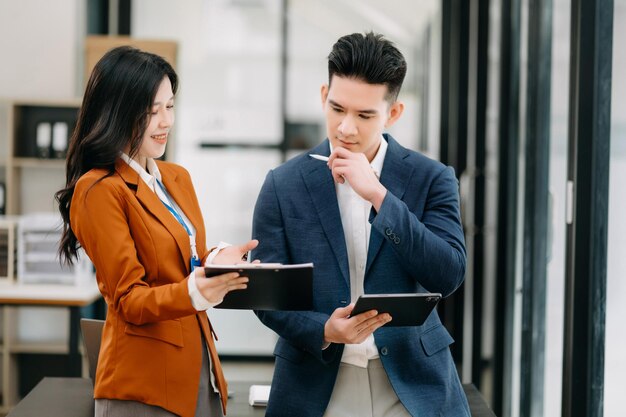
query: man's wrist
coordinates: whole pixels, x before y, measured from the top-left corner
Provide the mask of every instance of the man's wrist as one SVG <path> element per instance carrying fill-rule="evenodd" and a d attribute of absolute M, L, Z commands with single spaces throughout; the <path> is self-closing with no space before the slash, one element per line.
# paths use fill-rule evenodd
<path fill-rule="evenodd" d="M 373 208 L 377 211 L 378 213 L 386 196 L 387 190 L 381 183 L 381 189 L 377 190 L 373 197 L 370 199 L 370 203 L 371 203 Z"/>

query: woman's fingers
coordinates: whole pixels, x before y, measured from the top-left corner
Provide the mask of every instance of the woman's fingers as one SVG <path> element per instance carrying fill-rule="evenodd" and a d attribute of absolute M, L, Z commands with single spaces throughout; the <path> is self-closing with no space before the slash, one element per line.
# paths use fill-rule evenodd
<path fill-rule="evenodd" d="M 247 288 L 248 277 L 242 276 L 235 272 L 231 272 L 208 278 L 201 278 L 196 280 L 196 285 L 204 298 L 211 302 L 217 302 L 223 299 L 228 292 L 236 290 L 241 290 Z"/>
<path fill-rule="evenodd" d="M 220 275 L 208 279 L 213 280 L 221 281 L 222 284 L 226 286 L 227 291 L 231 291 L 237 289 L 244 289 L 247 287 L 248 277 L 243 276 L 239 276 L 239 274 L 235 272 L 229 273 Z"/>

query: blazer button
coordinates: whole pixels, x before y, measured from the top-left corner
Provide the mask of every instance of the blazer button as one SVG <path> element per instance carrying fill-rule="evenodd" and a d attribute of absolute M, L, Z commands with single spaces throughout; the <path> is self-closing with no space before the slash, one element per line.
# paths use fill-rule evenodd
<path fill-rule="evenodd" d="M 388 353 L 388 348 L 386 347 L 382 347 L 380 351 L 380 353 L 384 356 L 386 356 Z"/>
<path fill-rule="evenodd" d="M 399 237 L 395 237 L 394 240 L 394 242 L 397 246 L 400 242 L 400 238 Z"/>
<path fill-rule="evenodd" d="M 391 235 L 393 232 L 391 228 L 387 228 L 385 231 L 385 233 L 387 236 L 391 236 Z"/>

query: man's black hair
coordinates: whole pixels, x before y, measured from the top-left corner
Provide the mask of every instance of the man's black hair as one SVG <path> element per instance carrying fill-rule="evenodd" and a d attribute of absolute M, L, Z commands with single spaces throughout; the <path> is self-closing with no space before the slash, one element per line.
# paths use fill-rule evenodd
<path fill-rule="evenodd" d="M 388 92 L 385 98 L 392 104 L 397 98 L 407 71 L 407 64 L 401 52 L 388 40 L 379 34 L 369 32 L 364 34 L 355 33 L 341 37 L 333 46 L 328 58 L 329 86 L 334 75 L 364 81 L 369 84 L 386 84 Z"/>

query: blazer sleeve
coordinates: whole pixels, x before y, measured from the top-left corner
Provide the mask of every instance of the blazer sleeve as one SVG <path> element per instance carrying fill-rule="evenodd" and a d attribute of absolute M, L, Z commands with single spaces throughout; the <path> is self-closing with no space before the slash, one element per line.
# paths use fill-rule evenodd
<path fill-rule="evenodd" d="M 405 203 L 388 191 L 379 212 L 371 219 L 372 228 L 381 233 L 397 253 L 400 264 L 428 291 L 441 293 L 444 297 L 450 295 L 463 281 L 465 272 L 466 256 L 463 231 L 460 218 L 458 182 L 451 167 L 445 167 L 434 178 L 428 191 L 424 211 L 420 221 Z"/>
<path fill-rule="evenodd" d="M 178 318 L 196 313 L 188 294 L 187 279 L 182 276 L 179 282 L 150 287 L 143 279 L 146 274 L 144 268 L 139 260 L 128 217 L 127 210 L 137 210 L 129 206 L 125 198 L 113 182 L 105 179 L 94 184 L 88 184 L 84 181 L 78 181 L 71 207 L 71 227 L 83 247 L 94 264 L 100 290 L 110 307 L 116 310 L 125 321 L 138 325 L 153 322 Z"/>
<path fill-rule="evenodd" d="M 270 262 L 291 263 L 287 242 L 274 180 L 273 170 L 266 177 L 255 206 L 253 218 L 253 238 L 258 239 L 260 244 L 253 252 L 253 259 L 259 259 L 263 262 Z M 337 353 L 337 345 L 333 345 L 322 352 L 324 336 L 324 326 L 330 315 L 318 312 L 300 312 L 254 311 L 258 318 L 266 325 L 297 348 L 307 351 L 323 363 L 329 363 Z"/>

